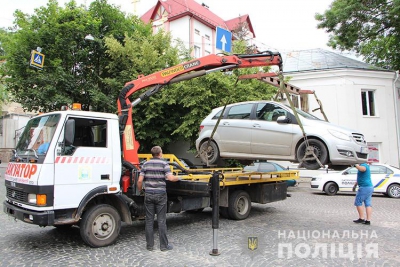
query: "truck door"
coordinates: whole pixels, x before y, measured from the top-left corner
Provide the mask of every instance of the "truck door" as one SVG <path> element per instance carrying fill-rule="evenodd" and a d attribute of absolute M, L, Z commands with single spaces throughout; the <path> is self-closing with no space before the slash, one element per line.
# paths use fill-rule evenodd
<path fill-rule="evenodd" d="M 110 129 L 106 119 L 99 119 L 84 117 L 78 117 L 70 116 L 67 120 L 73 120 L 75 125 L 74 137 L 71 145 L 66 146 L 64 140 L 64 130 L 60 135 L 54 162 L 55 173 L 54 190 L 55 199 L 54 204 L 55 209 L 74 208 L 78 206 L 84 196 L 93 189 L 106 185 L 110 185 L 112 180 L 112 162 L 111 158 L 112 152 L 112 148 L 109 141 L 110 135 Z"/>

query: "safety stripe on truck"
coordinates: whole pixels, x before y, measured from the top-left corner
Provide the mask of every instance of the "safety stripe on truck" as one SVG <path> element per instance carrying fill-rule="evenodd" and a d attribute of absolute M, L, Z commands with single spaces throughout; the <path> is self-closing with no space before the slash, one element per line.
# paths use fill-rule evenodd
<path fill-rule="evenodd" d="M 55 162 L 57 164 L 79 164 L 77 163 L 83 164 L 81 163 L 90 164 L 103 164 L 108 163 L 108 157 L 75 157 L 57 156 Z"/>

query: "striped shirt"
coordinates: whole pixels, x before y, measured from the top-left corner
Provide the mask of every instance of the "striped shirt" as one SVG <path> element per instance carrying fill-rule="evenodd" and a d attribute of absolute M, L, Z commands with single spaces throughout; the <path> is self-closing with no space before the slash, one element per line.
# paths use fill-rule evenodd
<path fill-rule="evenodd" d="M 169 164 L 165 160 L 157 158 L 153 158 L 144 163 L 139 174 L 144 177 L 144 186 L 147 193 L 166 193 L 166 180 L 168 175 L 172 174 Z"/>

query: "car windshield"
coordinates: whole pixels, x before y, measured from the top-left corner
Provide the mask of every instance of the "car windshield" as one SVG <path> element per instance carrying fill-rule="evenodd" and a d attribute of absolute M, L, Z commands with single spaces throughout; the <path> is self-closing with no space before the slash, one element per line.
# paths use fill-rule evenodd
<path fill-rule="evenodd" d="M 303 117 L 308 119 L 315 120 L 322 120 L 317 117 L 309 113 L 297 108 L 295 108 L 296 112 Z M 290 109 L 292 108 L 289 105 L 285 105 Z"/>
<path fill-rule="evenodd" d="M 27 124 L 20 138 L 16 147 L 16 153 L 19 155 L 42 154 L 46 154 L 49 145 L 53 137 L 55 130 L 60 119 L 60 114 L 54 114 L 35 118 L 32 118 Z"/>

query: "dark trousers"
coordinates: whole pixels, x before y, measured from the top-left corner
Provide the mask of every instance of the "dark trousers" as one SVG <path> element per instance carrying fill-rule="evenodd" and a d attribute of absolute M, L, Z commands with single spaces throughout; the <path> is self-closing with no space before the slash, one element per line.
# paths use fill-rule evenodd
<path fill-rule="evenodd" d="M 153 248 L 154 244 L 154 219 L 156 213 L 157 215 L 157 219 L 159 235 L 160 243 L 160 249 L 166 249 L 168 245 L 167 232 L 166 220 L 167 200 L 167 194 L 152 194 L 145 192 L 145 208 L 146 212 L 145 227 L 146 238 L 147 248 Z"/>

